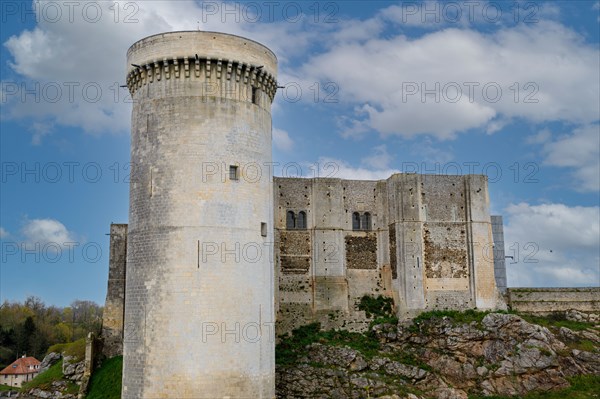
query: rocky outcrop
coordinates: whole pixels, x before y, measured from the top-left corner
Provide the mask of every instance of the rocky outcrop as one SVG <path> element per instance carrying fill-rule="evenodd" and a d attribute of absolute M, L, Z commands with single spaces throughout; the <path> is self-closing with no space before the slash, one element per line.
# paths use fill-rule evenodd
<path fill-rule="evenodd" d="M 83 377 L 85 370 L 85 362 L 70 356 L 64 356 L 63 359 L 62 371 L 65 378 L 79 384 Z"/>
<path fill-rule="evenodd" d="M 581 321 L 593 323 L 597 323 L 600 322 L 600 315 L 595 313 L 586 313 L 575 310 L 574 311 L 573 309 L 566 312 L 566 319 L 572 321 Z"/>
<path fill-rule="evenodd" d="M 51 366 L 58 362 L 61 358 L 61 354 L 57 352 L 51 352 L 45 356 L 40 365 L 40 373 L 42 373 L 49 369 Z"/>
<path fill-rule="evenodd" d="M 67 383 L 64 381 L 54 381 L 49 388 L 44 390 L 40 389 L 33 389 L 28 392 L 22 394 L 18 398 L 27 399 L 76 399 L 77 395 L 72 394 L 64 393 L 64 391 L 67 387 Z"/>
<path fill-rule="evenodd" d="M 85 369 L 85 362 L 79 360 L 71 356 L 65 356 L 59 353 L 52 352 L 45 356 L 41 363 L 41 372 L 47 371 L 54 364 L 63 359 L 62 370 L 64 380 L 50 382 L 49 386 L 44 386 L 43 389 L 37 388 L 19 393 L 18 398 L 25 399 L 76 399 L 79 395 L 65 392 L 69 389 L 69 383 L 75 383 L 79 385 L 83 377 Z"/>
<path fill-rule="evenodd" d="M 304 348 L 303 354 L 293 365 L 277 366 L 277 390 L 279 398 L 404 398 L 467 399 L 469 394 L 509 396 L 522 395 L 531 391 L 546 391 L 569 387 L 568 377 L 584 374 L 600 374 L 600 333 L 596 327 L 576 332 L 564 327 L 551 330 L 545 327 L 530 323 L 515 314 L 492 313 L 475 322 L 457 323 L 448 318 L 434 318 L 404 325 L 381 324 L 373 327 L 369 335 L 380 343 L 376 351 L 353 349 L 335 342 L 312 343 Z M 587 350 L 577 349 L 584 342 Z"/>

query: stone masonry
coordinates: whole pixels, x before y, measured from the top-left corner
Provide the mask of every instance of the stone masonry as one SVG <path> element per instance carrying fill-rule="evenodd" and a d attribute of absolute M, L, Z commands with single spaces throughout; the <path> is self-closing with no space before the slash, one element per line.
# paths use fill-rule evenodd
<path fill-rule="evenodd" d="M 505 260 L 505 248 L 504 241 L 503 220 L 502 216 L 494 215 L 491 218 L 494 247 L 494 269 L 497 288 L 503 295 L 507 289 L 506 267 Z"/>
<path fill-rule="evenodd" d="M 498 251 L 504 254 L 503 239 L 492 240 L 492 233 L 501 238 L 492 226 L 492 219 L 498 224 L 497 216 L 489 216 L 486 177 L 477 175 L 454 176 L 398 174 L 382 181 L 358 181 L 335 179 L 274 178 L 273 189 L 275 207 L 273 224 L 275 228 L 273 271 L 276 277 L 275 304 L 277 312 L 277 334 L 288 332 L 294 328 L 318 320 L 327 328 L 342 328 L 361 331 L 370 324 L 363 312 L 355 308 L 362 295 L 384 295 L 394 299 L 397 314 L 402 320 L 426 310 L 445 309 L 489 309 L 505 307 L 497 292 L 496 282 L 505 280 L 505 270 L 496 263 Z M 354 229 L 352 217 L 355 213 L 371 215 L 371 226 L 367 229 Z M 300 228 L 287 226 L 289 212 L 306 214 L 306 225 Z M 479 230 L 479 238 L 473 234 Z"/>
<path fill-rule="evenodd" d="M 275 394 L 274 336 L 315 320 L 327 327 L 364 330 L 370 321 L 355 306 L 363 295 L 392 297 L 398 318 L 409 318 L 426 309 L 493 309 L 504 306 L 496 286 L 503 265 L 494 262 L 495 247 L 502 244 L 490 217 L 487 177 L 479 175 L 455 176 L 397 174 L 380 181 L 360 181 L 329 178 L 272 178 L 262 166 L 271 164 L 271 105 L 277 89 L 277 58 L 266 46 L 241 37 L 213 32 L 191 31 L 152 35 L 133 44 L 127 54 L 127 84 L 133 100 L 131 139 L 132 169 L 128 225 L 111 225 L 110 273 L 103 330 L 106 356 L 124 353 L 122 398 L 273 398 Z"/>
<path fill-rule="evenodd" d="M 455 176 L 396 174 L 386 180 L 374 181 L 359 181 L 331 179 L 274 178 L 276 244 L 275 249 L 275 270 L 279 285 L 277 292 L 277 333 L 283 333 L 312 321 L 320 321 L 325 327 L 363 330 L 369 323 L 363 312 L 356 309 L 362 295 L 393 297 L 399 319 L 411 317 L 425 310 L 446 309 L 493 309 L 503 306 L 496 287 L 494 267 L 494 248 L 486 177 L 477 175 Z M 290 228 L 288 219 L 291 211 L 295 215 L 306 213 L 306 226 Z M 368 225 L 360 225 L 363 220 L 368 220 Z"/>
<path fill-rule="evenodd" d="M 125 280 L 126 266 L 127 244 L 127 224 L 111 224 L 110 229 L 110 246 L 109 271 L 107 293 L 103 314 L 102 336 L 104 341 L 103 346 L 103 352 L 106 357 L 110 358 L 118 355 L 122 355 L 123 345 L 123 325 L 125 298 Z"/>
<path fill-rule="evenodd" d="M 273 398 L 275 394 L 274 324 L 273 227 L 273 198 L 271 181 L 264 179 L 250 182 L 248 164 L 270 164 L 272 146 L 271 105 L 276 89 L 277 59 L 269 49 L 258 43 L 238 36 L 212 32 L 190 31 L 159 34 L 142 39 L 131 46 L 127 54 L 127 84 L 133 100 L 131 136 L 131 162 L 133 166 L 130 190 L 124 323 L 122 398 L 127 399 L 173 398 L 184 399 L 215 398 Z M 250 261 L 238 254 L 239 243 L 253 243 L 252 249 L 261 252 L 261 258 Z"/>

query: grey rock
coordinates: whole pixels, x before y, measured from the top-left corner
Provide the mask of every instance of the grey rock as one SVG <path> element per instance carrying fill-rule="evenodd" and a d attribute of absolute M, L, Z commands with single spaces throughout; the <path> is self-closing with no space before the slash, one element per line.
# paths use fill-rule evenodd
<path fill-rule="evenodd" d="M 436 399 L 468 399 L 468 396 L 466 392 L 457 389 L 445 387 L 446 388 L 441 388 L 437 389 L 434 393 Z"/>
<path fill-rule="evenodd" d="M 56 352 L 51 352 L 45 356 L 40 365 L 40 373 L 45 371 L 49 369 L 49 368 L 60 360 L 61 356 L 61 354 Z"/>
<path fill-rule="evenodd" d="M 467 391 L 477 394 L 507 396 L 523 396 L 532 390 L 547 391 L 568 387 L 567 377 L 584 374 L 600 374 L 600 356 L 598 352 L 570 351 L 564 342 L 576 342 L 585 338 L 595 344 L 596 330 L 574 331 L 563 328 L 555 334 L 547 328 L 530 323 L 515 314 L 490 314 L 485 316 L 481 323 L 457 324 L 448 319 L 433 319 L 421 322 L 417 330 L 400 324 L 394 334 L 391 325 L 376 326 L 370 331 L 381 345 L 377 355 L 368 360 L 358 351 L 348 347 L 314 344 L 307 346 L 301 363 L 293 366 L 277 367 L 277 398 L 375 398 L 396 399 L 391 393 L 404 386 L 423 392 L 423 398 L 448 399 L 464 399 Z M 398 361 L 409 356 L 431 367 L 430 371 Z"/>
<path fill-rule="evenodd" d="M 385 365 L 385 370 L 388 374 L 395 375 L 414 380 L 420 380 L 426 377 L 428 373 L 427 371 L 414 366 L 405 365 L 401 363 L 395 361 L 391 361 Z"/>

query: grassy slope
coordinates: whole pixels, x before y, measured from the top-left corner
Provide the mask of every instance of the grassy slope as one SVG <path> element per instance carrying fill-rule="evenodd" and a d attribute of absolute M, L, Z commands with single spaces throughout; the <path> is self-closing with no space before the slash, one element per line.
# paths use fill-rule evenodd
<path fill-rule="evenodd" d="M 276 356 L 278 365 L 293 365 L 303 351 L 305 346 L 313 342 L 319 342 L 331 345 L 347 345 L 362 352 L 365 357 L 369 358 L 378 353 L 379 343 L 366 334 L 351 333 L 343 331 L 320 331 L 318 324 L 311 324 L 296 330 L 294 335 L 285 337 L 277 347 Z M 95 371 L 90 383 L 90 388 L 86 399 L 119 399 L 121 390 L 122 364 L 122 357 L 119 356 L 105 361 L 100 369 Z M 579 376 L 569 379 L 572 386 L 564 390 L 546 393 L 532 393 L 523 397 L 487 397 L 486 399 L 585 399 L 600 398 L 600 376 Z M 429 312 L 423 314 L 414 321 L 418 323 L 432 317 L 449 317 L 456 323 L 480 322 L 487 313 L 474 311 L 458 312 L 449 311 L 445 312 Z M 565 326 L 576 330 L 591 327 L 589 324 L 559 320 L 555 320 L 551 317 L 532 320 L 530 316 L 522 316 L 530 321 L 555 329 L 561 326 Z M 412 364 L 414 359 L 400 359 L 403 363 Z M 384 316 L 378 312 L 370 310 L 376 316 Z M 480 399 L 480 396 L 470 396 L 470 399 Z M 413 365 L 423 366 L 421 363 Z"/>
<path fill-rule="evenodd" d="M 563 390 L 548 392 L 543 392 L 531 393 L 523 397 L 487 396 L 489 397 L 479 396 L 469 396 L 469 399 L 587 399 L 600 398 L 600 376 L 588 375 L 569 378 L 572 387 Z"/>
<path fill-rule="evenodd" d="M 117 356 L 105 361 L 99 369 L 95 370 L 92 376 L 88 392 L 86 399 L 119 399 L 121 396 L 121 391 L 122 367 L 123 361 L 122 356 Z"/>
<path fill-rule="evenodd" d="M 51 390 L 52 382 L 57 381 L 61 381 L 65 379 L 62 372 L 62 366 L 63 362 L 62 359 L 47 370 L 37 376 L 31 381 L 23 385 L 22 390 L 25 391 L 35 388 L 38 388 L 44 390 Z M 79 387 L 74 383 L 69 381 L 67 387 L 66 393 L 78 393 Z"/>
<path fill-rule="evenodd" d="M 375 356 L 380 348 L 379 343 L 367 334 L 350 333 L 345 331 L 321 331 L 317 322 L 299 328 L 290 336 L 285 336 L 277 346 L 276 353 L 276 361 L 279 366 L 293 366 L 297 360 L 302 354 L 306 345 L 315 342 L 331 345 L 346 345 L 361 352 L 367 359 Z M 570 378 L 571 387 L 564 390 L 546 393 L 531 393 L 523 397 L 487 397 L 487 399 L 585 399 L 600 398 L 600 376 L 587 375 Z M 432 318 L 448 317 L 455 324 L 459 324 L 475 322 L 480 323 L 489 312 L 481 312 L 474 310 L 461 311 L 435 311 L 423 313 L 414 320 L 411 329 L 416 332 L 420 323 Z M 568 321 L 561 315 L 552 315 L 545 317 L 532 316 L 518 314 L 527 321 L 547 327 L 556 333 L 560 327 L 565 327 L 575 330 L 583 330 L 587 328 L 594 328 L 593 324 L 581 322 Z M 585 342 L 573 342 L 567 344 L 573 348 L 594 351 L 595 344 L 588 348 Z M 403 358 L 398 360 L 405 364 L 413 365 L 427 369 L 418 359 Z M 384 316 L 376 311 L 369 309 L 362 310 L 369 310 L 377 317 Z M 483 399 L 483 397 L 470 395 L 470 399 Z"/>

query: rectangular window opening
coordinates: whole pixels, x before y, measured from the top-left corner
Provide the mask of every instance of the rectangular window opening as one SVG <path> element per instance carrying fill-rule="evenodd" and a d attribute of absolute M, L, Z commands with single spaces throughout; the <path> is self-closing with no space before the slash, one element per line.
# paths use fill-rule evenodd
<path fill-rule="evenodd" d="M 230 180 L 235 180 L 233 181 L 239 180 L 238 167 L 239 166 L 234 165 L 230 165 L 229 170 L 229 176 Z"/>
<path fill-rule="evenodd" d="M 252 87 L 252 102 L 253 104 L 257 104 L 258 99 L 257 98 L 257 90 L 259 90 L 255 87 Z"/>
<path fill-rule="evenodd" d="M 261 236 L 263 237 L 267 237 L 267 223 L 263 222 L 261 222 Z"/>

